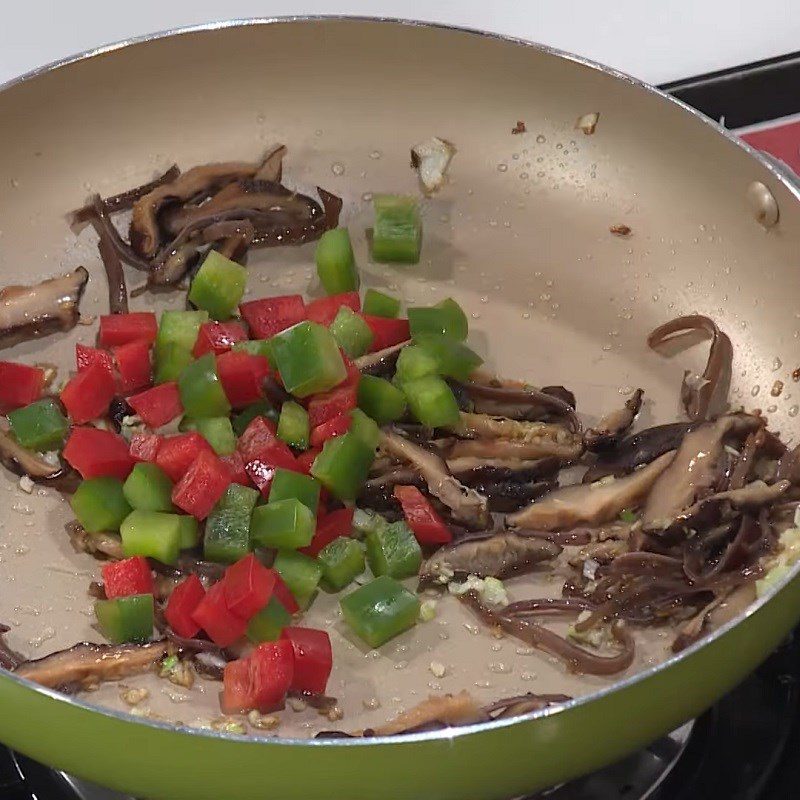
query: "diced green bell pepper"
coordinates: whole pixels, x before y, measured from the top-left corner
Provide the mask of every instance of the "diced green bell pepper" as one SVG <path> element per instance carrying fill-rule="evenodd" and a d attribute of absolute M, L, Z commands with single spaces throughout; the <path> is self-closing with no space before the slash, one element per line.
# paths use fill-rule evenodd
<path fill-rule="evenodd" d="M 350 411 L 351 421 L 350 432 L 373 450 L 378 446 L 380 432 L 377 424 L 372 418 L 368 416 L 359 408 L 355 408 Z"/>
<path fill-rule="evenodd" d="M 362 317 L 347 306 L 341 306 L 329 328 L 338 344 L 351 359 L 359 358 L 370 350 L 373 339 L 373 331 Z"/>
<path fill-rule="evenodd" d="M 231 407 L 221 383 L 217 370 L 215 357 L 213 353 L 207 353 L 188 364 L 182 371 L 178 379 L 178 384 L 182 406 L 187 416 L 196 420 L 201 418 L 226 416 L 230 413 Z"/>
<path fill-rule="evenodd" d="M 439 361 L 434 355 L 418 345 L 409 345 L 401 350 L 397 360 L 394 381 L 401 385 L 407 381 L 416 379 L 430 375 L 436 375 L 439 371 Z"/>
<path fill-rule="evenodd" d="M 420 334 L 416 339 L 417 345 L 424 353 L 428 354 L 436 360 L 438 374 L 446 376 L 461 381 L 466 381 L 475 369 L 483 363 L 483 359 L 462 342 L 449 336 L 436 334 Z"/>
<path fill-rule="evenodd" d="M 465 340 L 468 334 L 468 323 L 466 315 L 457 302 L 451 298 L 447 298 L 431 307 L 413 307 L 408 309 L 408 317 L 411 336 L 416 341 L 419 336 L 427 334 L 436 334 L 449 336 L 459 341 Z"/>
<path fill-rule="evenodd" d="M 359 287 L 359 278 L 357 270 L 349 232 L 346 228 L 336 228 L 325 232 L 319 239 L 315 253 L 315 258 L 318 274 L 323 287 L 327 294 L 331 295 L 353 291 L 357 291 Z"/>
<path fill-rule="evenodd" d="M 200 434 L 211 446 L 217 455 L 223 456 L 232 454 L 236 448 L 236 438 L 230 418 L 225 416 L 194 419 L 184 417 L 178 429 L 185 431 L 193 430 Z"/>
<path fill-rule="evenodd" d="M 247 428 L 251 421 L 259 416 L 264 416 L 276 423 L 279 419 L 279 415 L 269 402 L 264 400 L 252 404 L 246 407 L 232 418 L 232 427 L 236 436 L 241 436 Z"/>
<path fill-rule="evenodd" d="M 178 519 L 180 528 L 179 545 L 180 549 L 182 550 L 196 547 L 199 543 L 200 539 L 200 531 L 197 519 L 189 515 L 179 514 Z"/>
<path fill-rule="evenodd" d="M 317 559 L 322 568 L 322 586 L 328 591 L 336 592 L 341 590 L 350 584 L 356 577 L 365 571 L 365 560 L 363 546 L 357 541 L 347 537 L 339 537 L 328 544 L 318 553 Z"/>
<path fill-rule="evenodd" d="M 251 519 L 259 494 L 257 490 L 235 483 L 231 483 L 213 509 L 206 521 L 204 544 L 204 554 L 207 560 L 225 563 L 233 563 L 246 555 L 250 548 L 250 539 Z"/>
<path fill-rule="evenodd" d="M 327 328 L 314 322 L 303 321 L 274 336 L 272 348 L 276 365 L 287 391 L 295 396 L 303 398 L 313 394 L 327 391 L 343 381 L 347 373 L 336 340 Z"/>
<path fill-rule="evenodd" d="M 420 603 L 418 597 L 408 590 L 402 584 L 384 574 L 339 600 L 345 621 L 358 636 L 373 648 L 379 647 L 397 635 L 413 627 L 418 618 Z"/>
<path fill-rule="evenodd" d="M 155 344 L 155 382 L 159 383 L 177 380 L 181 372 L 193 360 L 192 351 L 201 325 L 208 321 L 208 313 L 204 311 L 167 311 L 162 312 Z"/>
<path fill-rule="evenodd" d="M 293 401 L 286 401 L 282 405 L 277 428 L 277 437 L 287 444 L 295 448 L 303 450 L 308 448 L 309 444 L 310 429 L 308 412 L 300 405 Z"/>
<path fill-rule="evenodd" d="M 292 616 L 274 595 L 264 608 L 259 611 L 251 618 L 246 631 L 247 638 L 256 643 L 271 641 L 276 641 L 280 636 L 282 629 L 292 623 Z"/>
<path fill-rule="evenodd" d="M 357 434 L 351 430 L 344 434 L 326 441 L 321 452 L 315 459 L 311 468 L 311 474 L 336 497 L 341 500 L 354 500 L 368 476 L 375 454 L 375 448 L 371 447 Z"/>
<path fill-rule="evenodd" d="M 131 643 L 146 643 L 152 636 L 154 621 L 154 603 L 152 594 L 138 594 L 107 600 L 99 600 L 95 602 L 94 608 L 99 628 L 104 637 L 114 644 Z"/>
<path fill-rule="evenodd" d="M 422 561 L 422 551 L 414 535 L 405 522 L 399 521 L 391 524 L 378 525 L 366 535 L 366 547 L 367 561 L 374 576 L 387 575 L 398 580 L 417 575 Z"/>
<path fill-rule="evenodd" d="M 315 532 L 315 515 L 297 498 L 288 498 L 257 507 L 253 513 L 251 527 L 251 538 L 258 547 L 295 549 L 309 545 Z"/>
<path fill-rule="evenodd" d="M 362 306 L 364 314 L 386 318 L 397 318 L 400 308 L 400 300 L 374 289 L 370 288 L 365 293 L 363 304 Z"/>
<path fill-rule="evenodd" d="M 374 511 L 356 508 L 353 518 L 352 526 L 357 538 L 363 538 L 372 531 L 384 526 L 388 525 L 385 519 Z"/>
<path fill-rule="evenodd" d="M 437 376 L 430 375 L 425 377 L 405 382 L 402 387 L 412 414 L 422 425 L 432 428 L 456 425 L 460 419 L 460 411 L 456 400 L 451 389 L 443 379 Z"/>
<path fill-rule="evenodd" d="M 385 263 L 415 263 L 419 261 L 422 238 L 422 224 L 419 205 L 415 198 L 408 196 L 386 195 L 376 195 L 374 199 L 375 220 L 372 239 L 372 257 L 374 261 Z"/>
<path fill-rule="evenodd" d="M 292 550 L 279 550 L 274 560 L 273 567 L 279 574 L 299 605 L 303 608 L 307 608 L 310 604 L 317 591 L 322 575 L 322 567 L 317 560 L 302 553 Z"/>
<path fill-rule="evenodd" d="M 155 464 L 142 462 L 136 464 L 123 485 L 124 497 L 133 509 L 148 511 L 175 512 L 171 499 L 173 484 L 169 477 Z"/>
<path fill-rule="evenodd" d="M 11 429 L 17 440 L 23 447 L 37 451 L 43 451 L 57 449 L 62 445 L 69 427 L 68 421 L 61 411 L 57 402 L 51 398 L 43 398 L 24 407 L 10 412 L 8 418 Z"/>
<path fill-rule="evenodd" d="M 181 543 L 181 524 L 179 515 L 170 513 L 134 510 L 125 519 L 120 528 L 124 553 L 126 557 L 135 556 L 151 557 L 165 564 L 173 564 L 177 559 Z"/>
<path fill-rule="evenodd" d="M 246 269 L 212 248 L 208 253 L 192 281 L 188 296 L 189 301 L 196 307 L 207 311 L 213 319 L 222 321 L 230 319 L 236 310 L 243 296 L 247 280 L 247 273 Z"/>
<path fill-rule="evenodd" d="M 313 514 L 317 513 L 321 488 L 319 482 L 307 475 L 278 467 L 275 471 L 269 493 L 269 503 L 279 502 L 288 499 L 297 499 L 307 507 Z"/>
<path fill-rule="evenodd" d="M 122 482 L 112 477 L 99 477 L 83 481 L 72 496 L 70 503 L 78 521 L 87 532 L 110 531 L 118 531 L 131 510 L 123 492 Z"/>
<path fill-rule="evenodd" d="M 389 381 L 379 377 L 370 375 L 362 375 L 359 381 L 357 392 L 358 407 L 379 425 L 383 425 L 401 418 L 406 410 L 406 400 L 403 392 Z"/>

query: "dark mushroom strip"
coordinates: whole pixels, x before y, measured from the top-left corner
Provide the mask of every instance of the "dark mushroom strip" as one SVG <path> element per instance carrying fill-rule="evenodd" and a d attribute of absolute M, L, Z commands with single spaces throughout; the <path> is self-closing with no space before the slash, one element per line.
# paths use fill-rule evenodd
<path fill-rule="evenodd" d="M 453 459 L 448 459 L 446 463 L 452 474 L 468 485 L 481 482 L 504 481 L 515 481 L 520 482 L 554 478 L 564 463 L 560 459 L 553 457 L 547 457 L 539 459 L 483 459 L 472 457 L 461 457 Z"/>
<path fill-rule="evenodd" d="M 180 201 L 184 202 L 196 196 L 206 196 L 219 187 L 239 179 L 252 177 L 260 170 L 261 164 L 244 162 L 228 162 L 197 166 L 180 175 L 170 183 L 159 185 L 134 203 L 129 236 L 133 251 L 146 258 L 152 259 L 159 249 L 161 236 L 157 216 L 163 205 L 168 202 Z"/>
<path fill-rule="evenodd" d="M 271 212 L 264 212 L 251 218 L 255 228 L 255 235 L 252 243 L 252 247 L 272 247 L 290 245 L 298 245 L 317 240 L 327 230 L 337 227 L 343 204 L 341 198 L 317 186 L 317 192 L 323 205 L 321 211 L 315 201 L 303 195 L 298 195 L 313 207 L 310 220 L 295 221 L 290 224 L 277 224 Z"/>
<path fill-rule="evenodd" d="M 354 360 L 355 365 L 362 373 L 382 377 L 391 376 L 395 368 L 399 354 L 403 349 L 411 343 L 411 339 L 360 357 Z"/>
<path fill-rule="evenodd" d="M 578 614 L 583 611 L 591 611 L 595 609 L 595 604 L 588 599 L 575 597 L 561 597 L 559 598 L 538 598 L 514 602 L 503 607 L 503 614 L 511 616 L 530 616 L 554 614 Z"/>
<path fill-rule="evenodd" d="M 495 611 L 482 604 L 475 592 L 468 592 L 460 598 L 488 625 L 497 628 L 535 648 L 561 659 L 574 672 L 596 675 L 614 675 L 627 669 L 633 662 L 635 651 L 633 638 L 623 623 L 615 623 L 611 628 L 612 637 L 623 647 L 619 653 L 607 656 L 592 653 L 539 624 L 517 616 L 510 616 L 501 611 Z"/>
<path fill-rule="evenodd" d="M 693 644 L 703 636 L 709 617 L 725 600 L 727 596 L 726 594 L 720 594 L 698 612 L 697 614 L 682 625 L 671 646 L 672 652 L 677 653 Z"/>
<path fill-rule="evenodd" d="M 9 632 L 10 628 L 0 622 L 0 668 L 11 671 L 27 660 L 20 654 L 10 648 L 4 640 L 4 635 Z"/>
<path fill-rule="evenodd" d="M 702 376 L 693 376 L 687 371 L 684 375 L 681 388 L 681 401 L 688 417 L 695 421 L 708 419 L 716 411 L 722 411 L 727 404 L 727 395 L 731 372 L 733 353 L 731 341 L 728 336 L 719 329 L 714 321 L 704 315 L 689 315 L 674 319 L 658 327 L 650 333 L 647 340 L 649 347 L 655 350 L 683 335 L 700 332 L 711 340 L 708 360 Z"/>
<path fill-rule="evenodd" d="M 276 144 L 266 153 L 260 167 L 253 177 L 258 180 L 280 183 L 282 179 L 282 172 L 283 160 L 287 152 L 286 146 L 282 144 Z"/>
<path fill-rule="evenodd" d="M 547 387 L 548 391 L 534 389 L 523 384 L 503 384 L 495 379 L 492 383 L 479 381 L 473 375 L 473 380 L 463 384 L 473 403 L 474 410 L 479 413 L 496 414 L 516 419 L 532 421 L 554 418 L 564 418 L 570 430 L 575 433 L 581 431 L 581 424 L 575 413 L 574 396 L 562 387 Z M 568 396 L 573 398 L 572 405 L 567 400 Z"/>
<path fill-rule="evenodd" d="M 637 507 L 648 495 L 675 456 L 674 451 L 664 454 L 651 463 L 628 476 L 617 479 L 604 479 L 598 483 L 569 486 L 556 490 L 522 510 L 509 516 L 507 520 L 511 526 L 544 530 L 554 530 L 574 527 L 581 524 L 599 525 L 617 518 L 623 510 Z"/>
<path fill-rule="evenodd" d="M 101 233 L 98 242 L 98 251 L 107 276 L 109 305 L 109 314 L 121 314 L 128 313 L 128 296 L 126 283 L 121 260 L 113 244 Z"/>
<path fill-rule="evenodd" d="M 38 484 L 51 487 L 68 494 L 73 493 L 81 481 L 80 477 L 72 468 L 59 465 L 54 465 L 43 459 L 40 455 L 21 446 L 8 432 L 0 430 L 0 462 L 10 471 L 19 476 L 26 476 Z"/>
<path fill-rule="evenodd" d="M 553 705 L 558 705 L 568 702 L 574 698 L 567 695 L 559 694 L 546 694 L 540 695 L 532 693 L 525 694 L 501 699 L 493 702 L 483 707 L 483 712 L 493 719 L 502 719 L 511 718 L 534 712 Z"/>
<path fill-rule="evenodd" d="M 728 483 L 728 488 L 733 490 L 742 488 L 747 482 L 753 471 L 758 454 L 765 442 L 767 433 L 765 428 L 760 428 L 748 435 L 732 471 Z"/>
<path fill-rule="evenodd" d="M 481 577 L 493 577 L 501 579 L 509 576 L 529 572 L 543 562 L 551 560 L 559 555 L 562 550 L 560 546 L 543 538 L 522 536 L 510 531 L 500 532 L 466 538 L 441 548 L 423 562 L 419 575 L 421 586 L 435 585 L 446 581 L 451 577 L 462 579 L 471 574 Z"/>
<path fill-rule="evenodd" d="M 73 328 L 79 319 L 79 304 L 89 277 L 85 268 L 79 267 L 72 272 L 28 286 L 12 285 L 0 289 L 0 347 L 9 347 L 23 341 L 40 337 L 58 331 L 67 331 Z"/>
<path fill-rule="evenodd" d="M 65 650 L 56 652 L 37 660 L 25 661 L 13 670 L 13 674 L 49 688 L 78 686 L 85 688 L 106 681 L 114 681 L 144 672 L 152 668 L 167 654 L 169 645 L 165 640 L 146 644 L 133 644 L 113 645 L 81 643 Z"/>
<path fill-rule="evenodd" d="M 174 164 L 154 180 L 128 190 L 116 195 L 101 199 L 102 206 L 106 213 L 111 214 L 129 210 L 133 207 L 134 203 L 157 188 L 165 184 L 173 182 L 180 174 L 180 169 Z M 73 223 L 87 223 L 94 212 L 94 206 L 92 202 L 70 214 Z"/>
<path fill-rule="evenodd" d="M 380 447 L 394 457 L 409 463 L 417 470 L 427 483 L 429 492 L 447 506 L 455 519 L 475 529 L 486 529 L 489 519 L 488 504 L 486 498 L 461 483 L 450 473 L 444 460 L 434 453 L 426 450 L 391 431 L 382 430 L 380 436 Z"/>
<path fill-rule="evenodd" d="M 800 444 L 792 449 L 787 449 L 778 462 L 776 477 L 779 480 L 788 480 L 795 486 L 800 485 Z"/>
<path fill-rule="evenodd" d="M 445 726 L 457 726 L 486 721 L 489 717 L 467 691 L 463 690 L 455 695 L 432 695 L 409 710 L 400 714 L 388 723 L 374 729 L 373 734 L 383 736 L 392 736 L 416 730 L 435 722 Z"/>
<path fill-rule="evenodd" d="M 120 537 L 110 533 L 102 532 L 89 533 L 76 521 L 66 524 L 66 530 L 71 543 L 76 552 L 83 552 L 97 557 L 101 557 L 112 560 L 121 560 L 125 557 Z"/>
<path fill-rule="evenodd" d="M 609 475 L 619 477 L 631 473 L 637 468 L 654 460 L 668 451 L 675 450 L 679 447 L 685 435 L 695 427 L 697 423 L 670 423 L 649 428 L 628 437 L 618 444 L 610 452 L 600 454 L 597 461 L 584 475 L 583 482 L 591 483 Z"/>
<path fill-rule="evenodd" d="M 758 417 L 746 414 L 731 414 L 698 427 L 685 436 L 672 462 L 660 477 L 648 497 L 642 516 L 643 530 L 648 531 L 663 530 L 672 524 L 674 519 L 691 506 L 703 495 L 711 493 L 719 478 L 720 466 L 725 453 L 724 444 L 730 438 L 742 440 L 763 425 Z"/>
<path fill-rule="evenodd" d="M 616 410 L 601 418 L 597 425 L 587 430 L 584 435 L 584 442 L 587 449 L 592 452 L 607 449 L 613 446 L 619 439 L 632 425 L 641 407 L 644 391 L 639 387 L 625 403 L 622 409 Z"/>

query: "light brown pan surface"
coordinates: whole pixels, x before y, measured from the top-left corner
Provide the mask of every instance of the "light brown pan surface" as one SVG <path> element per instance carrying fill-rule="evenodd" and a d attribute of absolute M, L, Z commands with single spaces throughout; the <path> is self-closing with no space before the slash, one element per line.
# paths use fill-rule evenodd
<path fill-rule="evenodd" d="M 639 427 L 679 419 L 678 390 L 684 369 L 703 370 L 704 347 L 667 360 L 646 348 L 647 332 L 672 316 L 706 313 L 732 338 L 735 352 L 731 403 L 761 409 L 787 442 L 796 441 L 800 387 L 790 375 L 800 364 L 800 211 L 793 191 L 745 149 L 684 109 L 634 82 L 545 50 L 462 31 L 367 21 L 316 20 L 192 31 L 99 54 L 11 86 L 0 94 L 0 284 L 28 283 L 84 264 L 92 276 L 81 308 L 86 319 L 106 311 L 106 283 L 91 232 L 75 239 L 64 218 L 92 192 L 111 194 L 145 181 L 170 165 L 257 158 L 270 143 L 287 143 L 284 183 L 307 191 L 319 185 L 341 196 L 365 285 L 398 292 L 410 306 L 454 296 L 470 315 L 471 341 L 493 371 L 541 385 L 564 384 L 572 389 L 589 424 L 639 385 L 647 392 Z M 316 604 L 308 622 L 329 628 L 337 658 L 330 691 L 339 698 L 346 717 L 334 726 L 311 711 L 285 712 L 280 734 L 306 736 L 321 728 L 373 726 L 432 692 L 468 689 L 484 701 L 528 690 L 584 694 L 611 685 L 611 679 L 569 677 L 558 664 L 488 634 L 454 601 L 439 603 L 439 617 L 372 654 L 349 639 L 335 613 L 335 597 Z M 74 553 L 62 528 L 71 515 L 66 501 L 51 491 L 23 492 L 10 474 L 0 475 L 0 621 L 11 624 L 10 644 L 33 658 L 83 639 L 96 640 L 87 585 L 99 573 L 96 561 Z M 418 192 L 416 175 L 409 167 L 409 147 L 433 134 L 453 142 L 458 150 L 445 189 L 424 204 L 425 235 L 421 262 L 414 267 L 388 268 L 369 263 L 365 238 L 373 192 Z M 248 297 L 307 290 L 314 272 L 312 246 L 252 252 Z M 144 708 L 171 721 L 198 724 L 218 715 L 217 684 L 201 682 L 190 694 L 153 678 Z M 75 342 L 93 343 L 96 327 L 79 325 L 72 332 L 17 346 L 2 357 L 72 366 Z M 756 179 L 768 185 L 780 210 L 779 222 L 767 230 L 756 219 L 746 193 Z M 662 660 L 670 639 L 655 633 L 626 676 Z M 183 294 L 132 300 L 132 310 L 179 308 Z M 109 685 L 88 698 L 124 710 L 119 685 Z M 575 128 L 576 119 L 592 111 L 601 114 L 593 136 Z M 530 581 L 546 582 L 547 575 L 510 584 L 516 597 L 531 596 Z M 629 225 L 628 237 L 612 235 L 610 226 Z M 445 677 L 433 676 L 432 661 L 445 664 Z M 511 135 L 517 120 L 524 120 L 527 133 Z M 141 276 L 128 271 L 128 285 L 135 288 Z M 780 396 L 770 394 L 776 380 L 785 384 Z"/>

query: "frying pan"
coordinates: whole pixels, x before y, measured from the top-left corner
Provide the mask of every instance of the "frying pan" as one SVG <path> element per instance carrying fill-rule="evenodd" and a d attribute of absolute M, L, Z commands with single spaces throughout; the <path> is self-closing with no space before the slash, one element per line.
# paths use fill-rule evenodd
<path fill-rule="evenodd" d="M 1 283 L 29 282 L 85 262 L 93 277 L 82 309 L 85 316 L 104 312 L 105 283 L 93 247 L 76 245 L 63 219 L 91 190 L 109 194 L 148 179 L 174 160 L 182 165 L 254 157 L 273 141 L 288 143 L 287 177 L 299 185 L 321 184 L 345 198 L 345 223 L 359 233 L 369 226 L 369 191 L 417 191 L 407 149 L 430 135 L 445 137 L 458 147 L 448 186 L 426 205 L 426 240 L 420 265 L 399 271 L 368 265 L 363 233 L 355 245 L 369 285 L 396 287 L 410 303 L 453 294 L 470 313 L 474 343 L 497 373 L 571 387 L 590 416 L 617 404 L 627 386 L 643 385 L 648 391 L 647 424 L 676 418 L 681 370 L 693 366 L 690 352 L 668 360 L 646 350 L 646 332 L 673 315 L 697 312 L 712 316 L 735 343 L 732 403 L 761 408 L 787 439 L 796 428 L 798 390 L 789 375 L 797 365 L 799 216 L 798 192 L 774 165 L 698 114 L 638 81 L 573 56 L 518 41 L 451 28 L 364 19 L 250 20 L 176 32 L 98 50 L 30 74 L 0 92 L 0 231 Z M 167 798 L 272 797 L 289 798 L 503 798 L 535 790 L 599 767 L 702 712 L 764 659 L 800 618 L 800 583 L 793 574 L 774 591 L 703 641 L 661 664 L 645 661 L 620 681 L 597 682 L 575 701 L 522 718 L 390 739 L 338 741 L 258 740 L 97 709 L 90 694 L 74 700 L 0 673 L 0 740 L 34 758 L 136 796 Z M 0 619 L 14 624 L 10 643 L 35 656 L 97 634 L 88 627 L 86 585 L 97 565 L 71 552 L 61 532 L 70 510 L 57 495 L 22 494 L 9 477 L 0 509 Z M 312 249 L 270 250 L 252 263 L 251 291 L 308 285 Z M 89 341 L 95 330 L 78 326 L 72 333 L 18 346 L 8 357 L 69 364 L 75 340 Z M 574 129 L 576 118 L 595 111 L 601 115 L 593 136 Z M 164 307 L 171 301 L 143 296 L 133 308 Z M 619 223 L 632 228 L 626 239 L 608 232 Z M 463 678 L 468 687 L 472 658 L 466 649 Z M 402 683 L 398 669 L 385 675 L 387 684 Z M 769 391 L 777 379 L 786 387 L 776 398 Z M 525 121 L 526 134 L 511 134 L 517 120 Z"/>

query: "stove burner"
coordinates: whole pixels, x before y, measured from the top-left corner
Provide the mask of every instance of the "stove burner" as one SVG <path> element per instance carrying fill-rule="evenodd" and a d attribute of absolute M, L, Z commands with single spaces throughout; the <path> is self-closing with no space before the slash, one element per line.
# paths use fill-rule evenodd
<path fill-rule="evenodd" d="M 578 780 L 556 787 L 523 800 L 712 800 L 723 797 L 727 800 L 781 800 L 798 796 L 800 774 L 800 697 L 797 684 L 800 677 L 800 634 L 799 630 L 752 675 L 703 716 L 617 763 Z M 0 800 L 133 800 L 114 792 L 52 770 L 0 747 Z"/>

